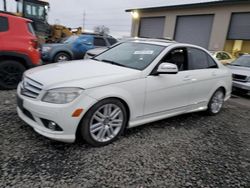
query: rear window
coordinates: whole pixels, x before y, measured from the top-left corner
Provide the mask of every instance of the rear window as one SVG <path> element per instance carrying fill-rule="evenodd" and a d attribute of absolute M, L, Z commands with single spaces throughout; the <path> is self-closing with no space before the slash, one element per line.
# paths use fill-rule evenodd
<path fill-rule="evenodd" d="M 112 45 L 118 42 L 117 41 L 117 40 L 113 38 L 107 38 L 108 41 L 110 45 Z"/>
<path fill-rule="evenodd" d="M 32 25 L 31 23 L 27 23 L 29 32 L 33 34 L 34 35 L 36 35 Z"/>
<path fill-rule="evenodd" d="M 0 16 L 0 32 L 3 32 L 8 31 L 9 26 L 8 25 L 8 21 L 7 17 Z"/>

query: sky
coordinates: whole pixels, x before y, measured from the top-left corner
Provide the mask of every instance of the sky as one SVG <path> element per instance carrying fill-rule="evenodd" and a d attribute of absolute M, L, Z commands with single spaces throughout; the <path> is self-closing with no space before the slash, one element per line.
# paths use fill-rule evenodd
<path fill-rule="evenodd" d="M 68 27 L 75 28 L 80 26 L 85 28 L 86 31 L 91 31 L 95 26 L 104 25 L 110 28 L 110 34 L 116 37 L 130 36 L 132 18 L 130 13 L 125 12 L 126 9 L 147 7 L 162 6 L 177 4 L 184 4 L 202 2 L 211 1 L 213 0 L 49 0 L 50 4 L 49 21 L 50 24 L 60 24 L 64 25 Z M 11 12 L 15 12 L 16 10 L 15 0 L 7 0 L 7 9 Z M 3 0 L 0 0 L 0 10 L 3 10 Z"/>

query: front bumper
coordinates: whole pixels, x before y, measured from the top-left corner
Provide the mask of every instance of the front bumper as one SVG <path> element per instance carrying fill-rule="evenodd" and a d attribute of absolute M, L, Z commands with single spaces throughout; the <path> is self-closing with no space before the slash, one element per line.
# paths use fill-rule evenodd
<path fill-rule="evenodd" d="M 250 82 L 245 82 L 233 81 L 233 88 L 238 89 L 249 91 L 250 91 Z"/>
<path fill-rule="evenodd" d="M 82 118 L 87 111 L 96 101 L 96 100 L 84 94 L 80 96 L 72 102 L 67 104 L 54 104 L 43 102 L 40 100 L 27 97 L 20 94 L 20 84 L 17 91 L 17 95 L 22 101 L 22 108 L 17 106 L 17 112 L 19 117 L 25 122 L 29 125 L 38 133 L 46 137 L 51 139 L 68 143 L 74 142 L 76 138 L 76 132 L 79 124 Z M 48 128 L 43 124 L 42 118 L 54 122 L 62 128 L 62 131 L 55 131 Z M 78 117 L 72 117 L 72 113 L 79 108 L 83 108 L 84 110 L 82 114 Z M 27 111 L 29 112 L 27 116 Z"/>

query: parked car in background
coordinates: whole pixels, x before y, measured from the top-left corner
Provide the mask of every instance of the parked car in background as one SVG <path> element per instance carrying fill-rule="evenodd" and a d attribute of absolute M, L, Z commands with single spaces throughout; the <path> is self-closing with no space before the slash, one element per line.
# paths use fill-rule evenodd
<path fill-rule="evenodd" d="M 231 54 L 227 52 L 223 51 L 218 51 L 216 52 L 212 52 L 214 58 L 216 58 L 220 63 L 224 64 L 224 65 L 232 62 L 235 58 L 233 58 Z"/>
<path fill-rule="evenodd" d="M 23 72 L 28 69 L 35 66 L 40 64 L 40 54 L 38 49 L 38 45 L 37 38 L 32 27 L 31 20 L 26 19 L 4 12 L 0 12 L 0 89 L 15 89 L 21 80 Z"/>
<path fill-rule="evenodd" d="M 233 88 L 237 90 L 239 90 L 245 93 L 250 93 L 250 55 L 242 55 L 237 59 L 228 65 L 228 66 L 231 70 L 233 74 Z"/>
<path fill-rule="evenodd" d="M 107 47 L 112 45 L 116 43 L 117 41 L 116 39 L 110 36 L 97 35 L 91 34 L 93 35 L 87 34 L 85 35 L 74 35 L 64 39 L 59 43 L 47 44 L 43 44 L 41 52 L 42 56 L 42 60 L 46 63 L 60 62 L 72 60 L 83 59 L 84 56 L 87 51 L 94 48 L 103 47 Z"/>
<path fill-rule="evenodd" d="M 76 135 L 80 135 L 88 143 L 94 146 L 102 146 L 111 143 L 126 129 L 180 114 L 206 110 L 208 114 L 215 115 L 219 113 L 225 100 L 229 98 L 231 93 L 232 75 L 229 69 L 215 61 L 208 51 L 198 46 L 179 43 L 166 40 L 156 40 L 136 39 L 129 42 L 122 42 L 92 59 L 84 60 L 45 66 L 25 72 L 23 80 L 19 85 L 17 92 L 18 116 L 40 134 L 52 139 L 67 142 L 74 142 Z"/>
<path fill-rule="evenodd" d="M 97 55 L 98 55 L 103 52 L 107 50 L 109 48 L 107 47 L 100 47 L 102 48 L 97 48 L 89 50 L 85 53 L 84 59 L 88 59 L 92 58 Z"/>

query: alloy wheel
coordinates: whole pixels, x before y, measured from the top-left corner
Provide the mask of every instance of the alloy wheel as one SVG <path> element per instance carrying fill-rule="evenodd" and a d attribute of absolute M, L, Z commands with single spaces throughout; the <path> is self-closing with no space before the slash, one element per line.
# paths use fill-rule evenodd
<path fill-rule="evenodd" d="M 222 91 L 220 90 L 218 90 L 213 96 L 211 100 L 211 104 L 209 105 L 211 105 L 211 109 L 212 113 L 216 114 L 217 113 L 220 111 L 223 105 L 224 99 L 224 95 Z"/>
<path fill-rule="evenodd" d="M 120 107 L 114 104 L 105 104 L 98 109 L 94 112 L 90 121 L 90 129 L 89 129 L 91 137 L 96 141 L 99 142 L 107 142 L 109 141 L 118 135 L 122 127 L 124 120 L 124 116 Z"/>

